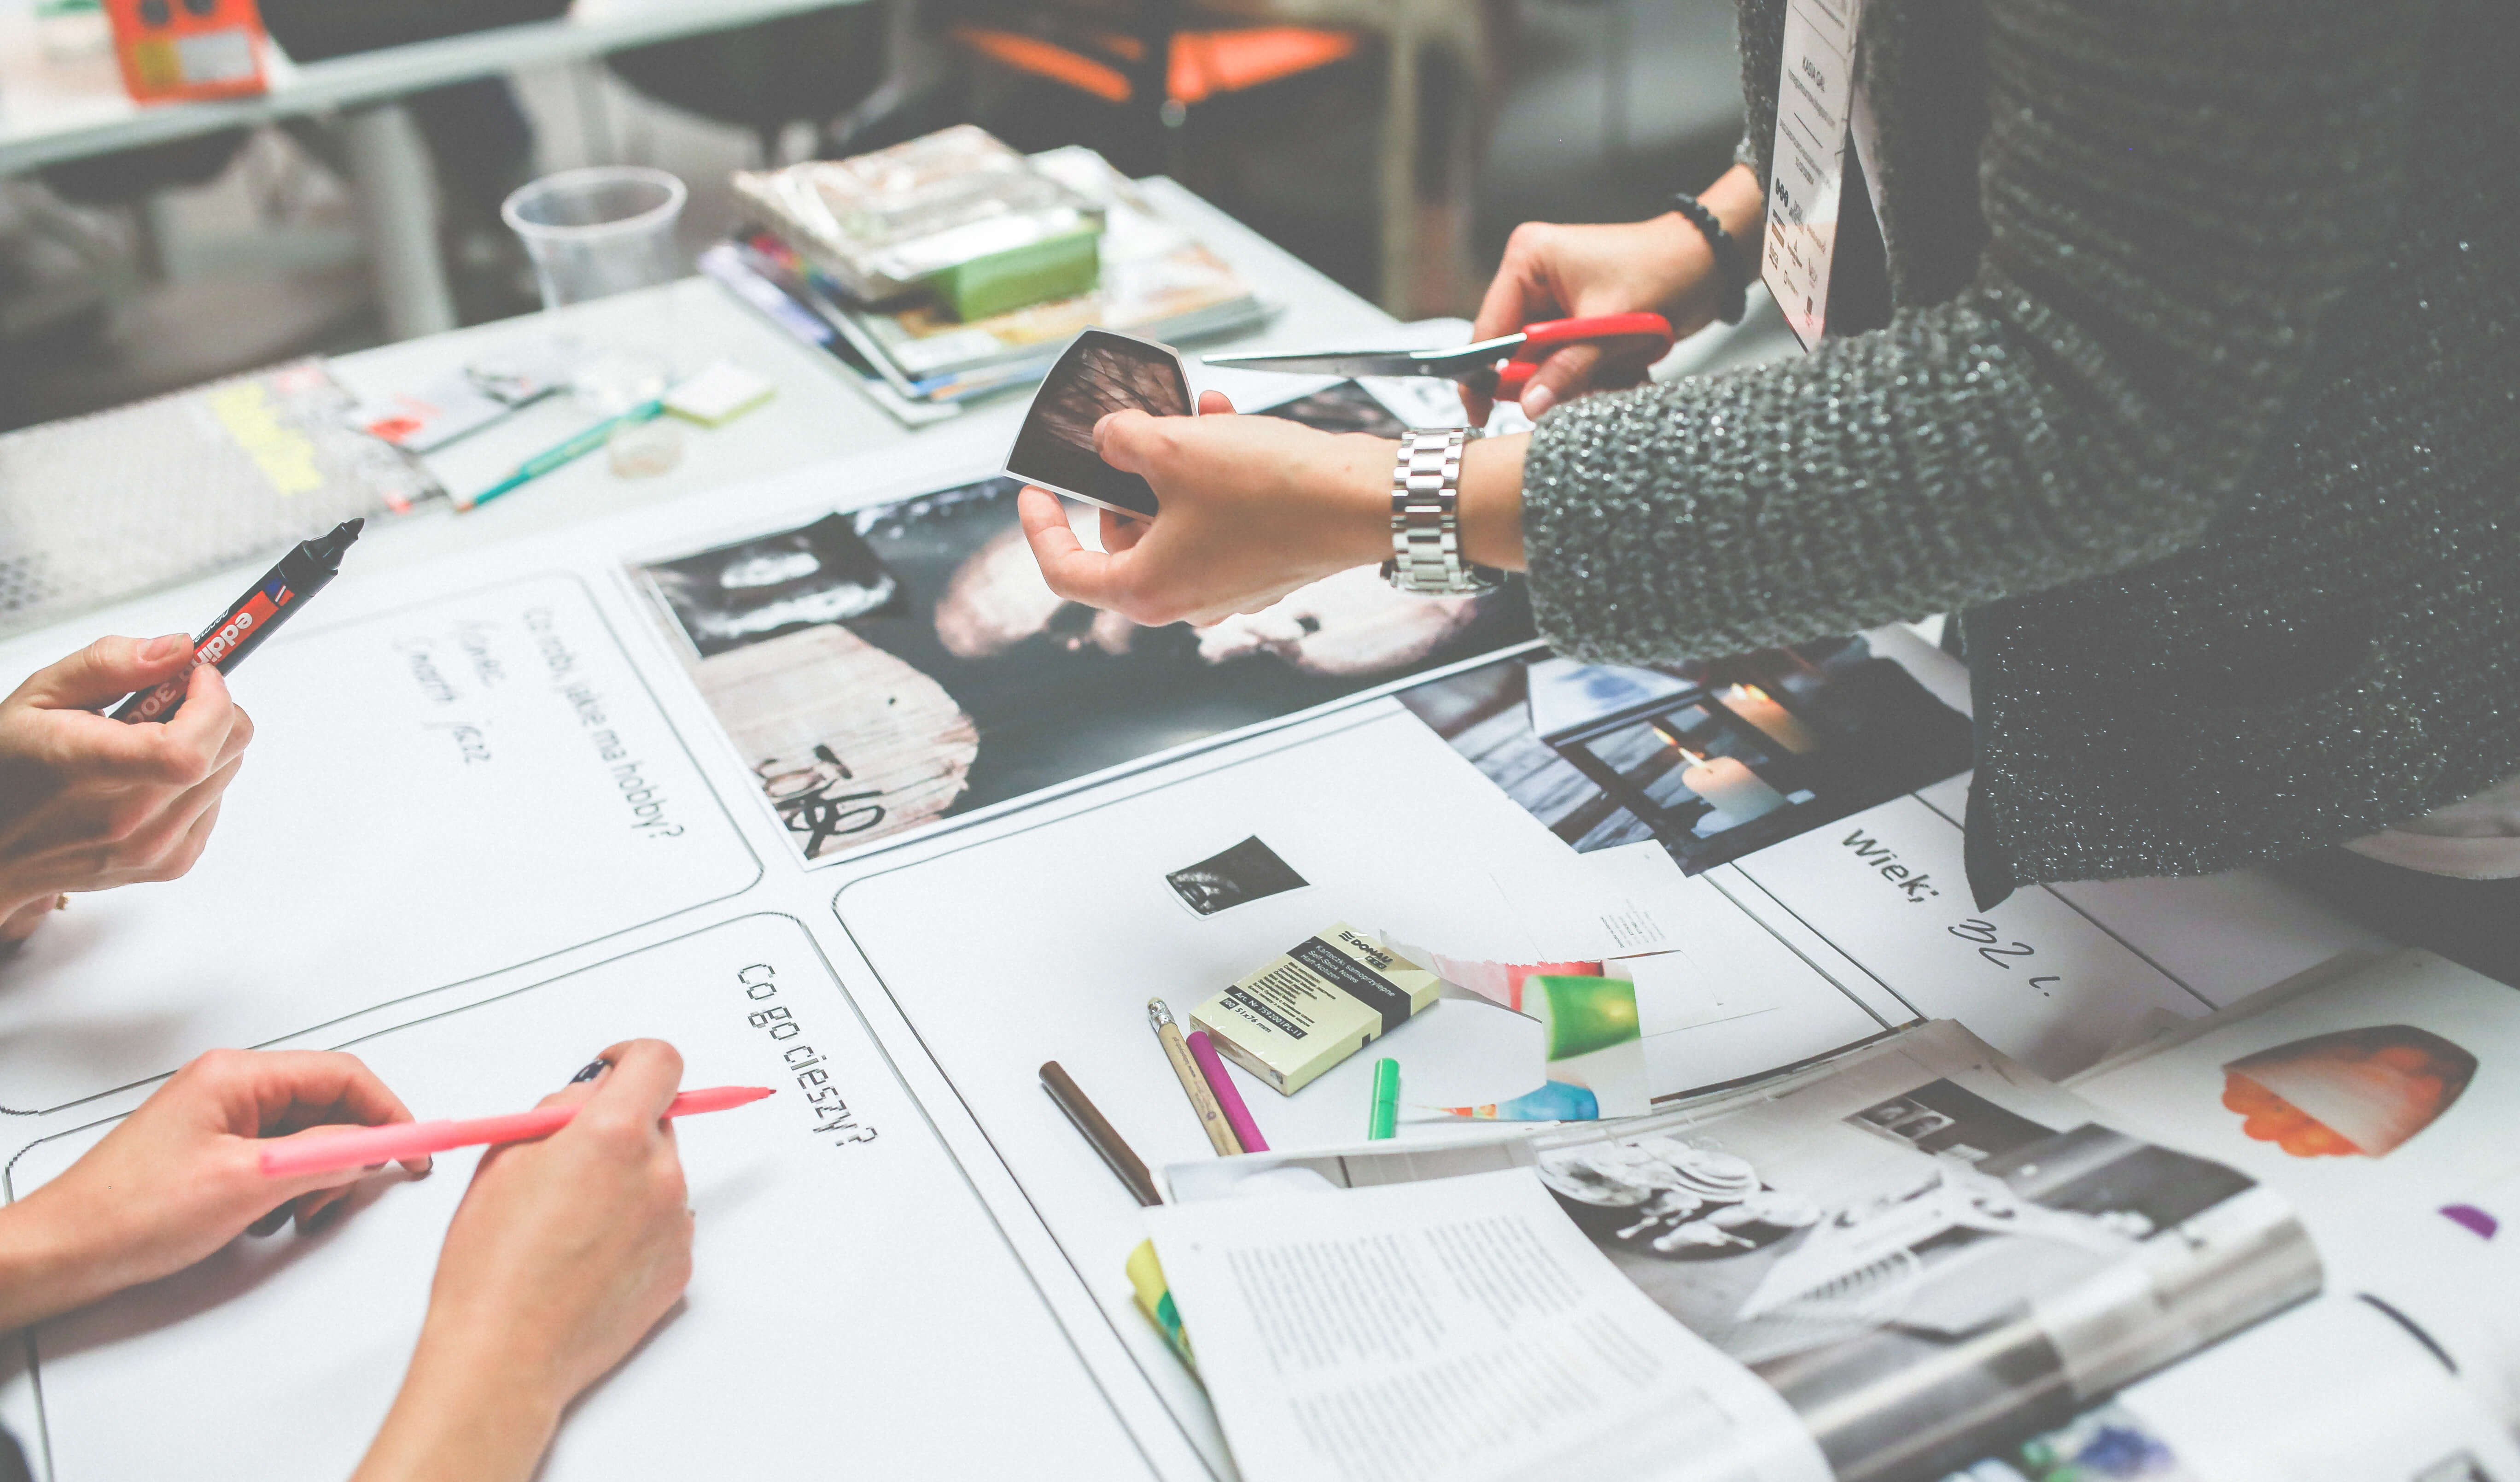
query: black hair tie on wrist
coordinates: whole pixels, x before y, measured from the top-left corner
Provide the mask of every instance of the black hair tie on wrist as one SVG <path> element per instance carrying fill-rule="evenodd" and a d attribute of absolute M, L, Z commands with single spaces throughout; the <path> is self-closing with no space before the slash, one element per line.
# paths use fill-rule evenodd
<path fill-rule="evenodd" d="M 1690 221 L 1705 239 L 1714 257 L 1723 285 L 1716 317 L 1725 324 L 1739 324 L 1744 314 L 1749 273 L 1737 241 L 1729 233 L 1715 213 L 1692 195 L 1681 192 L 1673 197 L 1673 208 Z"/>

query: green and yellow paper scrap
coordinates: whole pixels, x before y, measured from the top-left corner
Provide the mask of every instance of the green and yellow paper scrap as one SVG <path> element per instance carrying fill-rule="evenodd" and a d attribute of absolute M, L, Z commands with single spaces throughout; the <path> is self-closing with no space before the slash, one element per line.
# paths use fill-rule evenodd
<path fill-rule="evenodd" d="M 1642 1027 L 1634 983 L 1623 978 L 1577 974 L 1535 974 L 1511 983 L 1505 1007 L 1538 1020 L 1547 1032 L 1542 1088 L 1497 1104 L 1438 1108 L 1455 1116 L 1501 1121 L 1586 1120 L 1639 1114 L 1648 1109 Z"/>
<path fill-rule="evenodd" d="M 1126 1262 L 1126 1272 L 1134 1290 L 1136 1302 L 1180 1360 L 1196 1375 L 1196 1363 L 1151 1240 L 1143 1240 L 1133 1251 Z"/>

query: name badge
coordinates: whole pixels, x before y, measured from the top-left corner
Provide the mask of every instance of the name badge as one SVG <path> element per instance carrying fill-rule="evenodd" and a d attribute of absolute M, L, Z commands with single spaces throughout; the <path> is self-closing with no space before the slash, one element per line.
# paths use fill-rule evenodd
<path fill-rule="evenodd" d="M 1853 99 L 1853 60 L 1863 0 L 1788 0 L 1761 274 L 1806 351 L 1822 338 Z"/>

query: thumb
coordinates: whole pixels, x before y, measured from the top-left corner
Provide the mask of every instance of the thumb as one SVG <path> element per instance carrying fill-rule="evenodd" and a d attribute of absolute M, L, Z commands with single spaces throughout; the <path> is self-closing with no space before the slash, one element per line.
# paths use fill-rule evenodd
<path fill-rule="evenodd" d="M 193 644 L 188 634 L 176 633 L 146 640 L 119 636 L 103 637 L 31 676 L 19 690 L 19 699 L 44 709 L 93 709 L 185 672 L 193 664 Z"/>
<path fill-rule="evenodd" d="M 1108 413 L 1097 423 L 1094 432 L 1095 452 L 1107 464 L 1116 470 L 1145 476 L 1148 472 L 1144 443 L 1148 435 L 1155 430 L 1155 419 L 1145 411 L 1132 408 Z"/>

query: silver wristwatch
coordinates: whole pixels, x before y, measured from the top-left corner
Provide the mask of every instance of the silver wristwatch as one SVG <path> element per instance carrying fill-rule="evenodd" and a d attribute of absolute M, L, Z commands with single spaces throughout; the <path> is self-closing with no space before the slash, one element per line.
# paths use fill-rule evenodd
<path fill-rule="evenodd" d="M 1495 569 L 1471 564 L 1462 559 L 1458 510 L 1461 470 L 1465 442 L 1481 435 L 1477 429 L 1459 428 L 1404 434 L 1401 440 L 1392 486 L 1392 558 L 1383 564 L 1383 576 L 1398 589 L 1418 594 L 1457 595 L 1486 591 L 1500 584 L 1505 574 Z"/>

